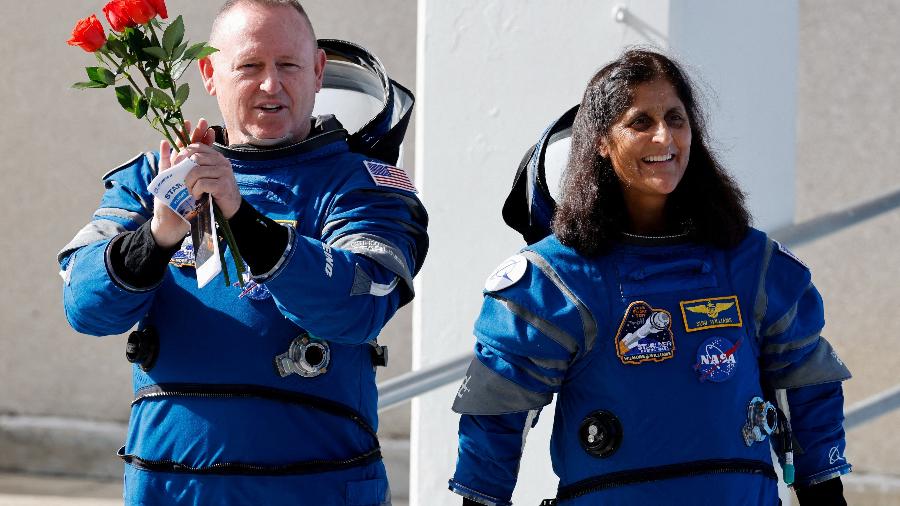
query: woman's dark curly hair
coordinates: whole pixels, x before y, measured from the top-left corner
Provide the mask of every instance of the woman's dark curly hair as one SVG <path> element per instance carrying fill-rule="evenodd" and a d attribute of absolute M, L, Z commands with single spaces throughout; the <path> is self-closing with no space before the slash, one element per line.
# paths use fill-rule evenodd
<path fill-rule="evenodd" d="M 689 231 L 693 240 L 723 248 L 736 246 L 744 237 L 749 226 L 750 216 L 744 205 L 744 195 L 716 159 L 709 147 L 704 118 L 690 82 L 678 64 L 664 55 L 644 49 L 630 49 L 596 73 L 590 81 L 574 121 L 569 162 L 561 183 L 562 196 L 553 220 L 553 230 L 562 243 L 574 248 L 586 257 L 606 253 L 628 228 L 630 223 L 621 188 L 610 159 L 601 157 L 598 148 L 600 139 L 608 135 L 611 127 L 633 102 L 633 89 L 640 84 L 663 78 L 673 85 L 686 110 L 692 131 L 692 138 L 688 165 L 678 186 L 669 196 L 666 203 L 667 228 L 673 231 Z"/>

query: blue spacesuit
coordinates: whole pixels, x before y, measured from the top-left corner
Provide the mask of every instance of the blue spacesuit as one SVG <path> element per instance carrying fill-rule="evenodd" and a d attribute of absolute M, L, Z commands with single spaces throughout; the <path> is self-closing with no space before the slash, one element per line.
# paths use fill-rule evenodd
<path fill-rule="evenodd" d="M 214 145 L 230 160 L 243 199 L 260 213 L 288 228 L 288 245 L 270 272 L 255 273 L 246 286 L 224 286 L 221 276 L 198 290 L 190 237 L 173 257 L 162 280 L 152 287 L 129 287 L 110 265 L 110 244 L 118 235 L 135 230 L 152 216 L 152 198 L 146 186 L 156 173 L 157 153 L 142 155 L 103 177 L 107 189 L 92 220 L 60 254 L 67 320 L 79 332 L 100 336 L 126 332 L 134 325 L 154 331 L 156 353 L 152 360 L 133 367 L 134 398 L 127 440 L 119 455 L 126 460 L 125 500 L 145 504 L 272 504 L 371 505 L 390 503 L 390 495 L 377 439 L 376 338 L 386 321 L 413 296 L 412 279 L 425 257 L 427 214 L 405 177 L 394 168 L 349 150 L 346 131 L 333 119 L 318 122 L 305 141 L 277 149 L 257 150 Z"/>
<path fill-rule="evenodd" d="M 558 505 L 690 504 L 695 505 L 778 505 L 776 476 L 770 456 L 770 440 L 780 455 L 792 447 L 797 486 L 811 485 L 850 472 L 844 453 L 842 381 L 851 375 L 820 332 L 824 324 L 822 302 L 807 268 L 784 247 L 753 229 L 738 247 L 724 250 L 693 243 L 685 236 L 658 238 L 627 236 L 607 254 L 587 259 L 550 236 L 526 248 L 502 264 L 488 279 L 482 311 L 475 325 L 476 353 L 452 407 L 461 414 L 458 464 L 449 488 L 480 505 L 508 505 L 516 482 L 524 435 L 536 421 L 538 412 L 558 394 L 550 449 L 554 472 L 559 476 Z"/>

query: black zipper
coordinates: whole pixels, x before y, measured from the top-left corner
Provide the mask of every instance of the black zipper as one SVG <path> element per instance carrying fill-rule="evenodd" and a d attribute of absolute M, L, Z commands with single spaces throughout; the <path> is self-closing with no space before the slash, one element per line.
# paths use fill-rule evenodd
<path fill-rule="evenodd" d="M 124 445 L 118 452 L 118 456 L 131 465 L 152 471 L 201 474 L 283 475 L 316 473 L 337 470 L 366 465 L 381 459 L 380 445 L 375 431 L 358 412 L 349 407 L 335 401 L 303 393 L 253 385 L 177 384 L 158 384 L 144 387 L 137 391 L 132 406 L 140 402 L 170 397 L 183 398 L 248 398 L 253 397 L 273 400 L 306 406 L 349 419 L 358 425 L 372 437 L 373 445 L 369 450 L 349 458 L 328 460 L 324 459 L 301 461 L 280 465 L 264 465 L 236 462 L 223 462 L 201 467 L 192 467 L 170 459 L 149 460 L 125 453 Z"/>
<path fill-rule="evenodd" d="M 772 479 L 778 479 L 772 465 L 761 461 L 741 459 L 718 459 L 689 462 L 656 467 L 635 469 L 599 475 L 575 482 L 558 488 L 557 499 L 562 500 L 572 499 L 602 490 L 628 485 L 684 477 L 689 477 L 710 474 L 737 473 L 760 474 Z"/>

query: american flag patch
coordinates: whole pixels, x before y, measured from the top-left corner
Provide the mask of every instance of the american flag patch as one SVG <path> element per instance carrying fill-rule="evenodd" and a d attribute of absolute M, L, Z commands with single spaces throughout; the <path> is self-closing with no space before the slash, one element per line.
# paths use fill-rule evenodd
<path fill-rule="evenodd" d="M 396 188 L 416 193 L 418 193 L 415 187 L 408 177 L 403 169 L 385 164 L 366 160 L 364 163 L 371 177 L 377 185 Z"/>

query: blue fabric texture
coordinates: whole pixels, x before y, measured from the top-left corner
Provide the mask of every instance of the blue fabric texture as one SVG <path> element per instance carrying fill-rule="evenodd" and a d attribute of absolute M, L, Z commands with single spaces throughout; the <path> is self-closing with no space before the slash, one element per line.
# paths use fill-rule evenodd
<path fill-rule="evenodd" d="M 188 237 L 159 285 L 139 292 L 117 283 L 105 255 L 112 234 L 97 234 L 90 243 L 65 252 L 59 262 L 70 275 L 62 293 L 67 319 L 76 331 L 97 336 L 120 334 L 138 325 L 157 329 L 160 355 L 150 371 L 133 366 L 134 390 L 189 384 L 199 388 L 264 388 L 319 398 L 357 412 L 362 422 L 377 430 L 377 394 L 370 344 L 399 307 L 412 299 L 411 275 L 419 271 L 427 250 L 427 216 L 415 193 L 374 183 L 364 165 L 365 157 L 350 151 L 343 136 L 333 135 L 328 142 L 311 138 L 289 148 L 249 153 L 216 146 L 230 159 L 242 197 L 261 213 L 292 229 L 292 240 L 277 267 L 251 294 L 237 285 L 225 286 L 222 274 L 198 290 Z M 147 461 L 175 463 L 200 468 L 227 462 L 270 467 L 311 460 L 343 460 L 370 450 L 378 441 L 357 422 L 312 406 L 253 396 L 216 398 L 197 395 L 148 398 L 133 404 L 124 452 Z M 126 466 L 126 503 L 131 504 L 381 504 L 389 496 L 382 464 L 378 461 L 352 469 L 295 476 L 257 476 L 165 473 Z M 115 226 L 92 229 L 131 231 L 152 216 L 152 197 L 145 188 L 156 172 L 152 158 L 141 156 L 104 177 L 106 190 L 92 224 L 111 219 Z M 331 362 L 323 375 L 307 378 L 294 374 L 282 378 L 275 368 L 275 357 L 287 352 L 292 341 L 304 332 L 328 344 Z M 354 289 L 362 280 L 394 289 L 367 292 Z M 340 240 L 353 246 L 351 251 L 330 246 Z M 383 261 L 386 249 L 392 254 L 393 263 Z M 366 239 L 353 245 L 356 235 Z"/>
<path fill-rule="evenodd" d="M 550 455 L 561 493 L 601 477 L 629 477 L 635 481 L 592 488 L 580 496 L 559 500 L 561 505 L 692 504 L 778 504 L 770 449 L 776 434 L 760 441 L 752 433 L 751 401 L 757 397 L 775 402 L 774 387 L 787 376 L 794 384 L 786 390 L 795 439 L 804 452 L 795 451 L 797 484 L 802 485 L 850 471 L 844 456 L 843 408 L 840 381 L 849 377 L 836 355 L 823 358 L 821 349 L 831 350 L 819 333 L 824 323 L 823 306 L 807 268 L 758 230 L 752 230 L 739 246 L 727 250 L 668 240 L 618 244 L 608 255 L 586 259 L 551 236 L 522 250 L 530 262 L 522 278 L 486 294 L 475 328 L 475 360 L 481 364 L 462 385 L 453 408 L 461 414 L 457 468 L 449 488 L 468 498 L 487 497 L 499 504 L 509 503 L 516 482 L 528 409 L 540 409 L 542 395 L 557 394 Z M 590 417 L 600 411 L 611 414 L 621 426 L 621 439 L 612 453 L 601 457 L 588 451 Z M 504 386 L 509 396 L 534 404 L 516 413 L 489 413 L 491 399 L 478 397 L 489 392 L 494 399 Z M 652 473 L 674 468 L 688 470 L 680 475 L 648 480 Z M 806 371 L 812 360 L 831 372 L 823 375 Z"/>

